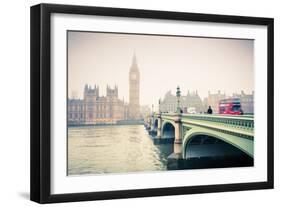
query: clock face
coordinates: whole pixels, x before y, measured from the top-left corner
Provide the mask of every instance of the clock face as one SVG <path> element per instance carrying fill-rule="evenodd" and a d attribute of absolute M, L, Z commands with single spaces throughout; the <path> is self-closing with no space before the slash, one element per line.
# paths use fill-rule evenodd
<path fill-rule="evenodd" d="M 131 78 L 132 80 L 136 80 L 136 75 L 134 74 L 132 74 Z"/>

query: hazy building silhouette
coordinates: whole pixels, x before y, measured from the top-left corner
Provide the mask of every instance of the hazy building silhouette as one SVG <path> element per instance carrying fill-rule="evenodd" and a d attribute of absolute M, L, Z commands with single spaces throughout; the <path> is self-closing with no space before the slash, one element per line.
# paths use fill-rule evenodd
<path fill-rule="evenodd" d="M 233 98 L 239 98 L 241 102 L 241 107 L 244 113 L 249 114 L 253 114 L 254 112 L 254 92 L 253 90 L 251 94 L 247 94 L 242 90 L 240 94 L 236 93 L 233 94 Z"/>
<path fill-rule="evenodd" d="M 203 102 L 204 106 L 205 112 L 207 111 L 209 106 L 211 106 L 211 107 L 213 111 L 213 113 L 218 113 L 219 111 L 219 104 L 220 100 L 227 98 L 226 94 L 224 92 L 223 95 L 219 89 L 218 93 L 213 93 L 213 94 L 209 91 L 208 93 L 208 97 L 204 98 Z"/>
<path fill-rule="evenodd" d="M 186 113 L 187 113 L 189 108 L 194 108 L 194 110 L 198 113 L 202 112 L 204 110 L 203 103 L 200 97 L 197 92 L 198 91 L 193 92 L 189 92 L 189 90 L 186 96 L 181 96 L 180 99 L 180 106 L 185 114 Z M 161 100 L 160 105 L 160 111 L 163 112 L 175 112 L 177 109 L 177 99 L 176 95 L 173 95 L 171 91 L 168 91 L 165 95 L 163 100 Z"/>
<path fill-rule="evenodd" d="M 94 85 L 93 89 L 90 85 L 86 84 L 84 88 L 83 99 L 77 99 L 73 98 L 68 100 L 68 123 L 72 125 L 95 124 L 115 124 L 120 121 L 124 121 L 137 120 L 141 119 L 140 113 L 139 92 L 139 87 L 140 77 L 139 70 L 137 64 L 136 56 L 134 55 L 131 67 L 129 73 L 129 103 L 127 103 L 123 100 L 119 99 L 118 94 L 118 88 L 115 84 L 114 88 L 106 87 L 106 96 L 101 96 L 99 92 L 99 86 Z"/>
<path fill-rule="evenodd" d="M 212 93 L 209 91 L 208 93 L 208 97 L 204 98 L 203 102 L 205 111 L 206 112 L 208 108 L 208 106 L 211 106 L 213 113 L 218 113 L 219 111 L 219 102 L 224 99 L 229 98 L 236 98 L 240 99 L 241 104 L 241 108 L 243 111 L 243 113 L 249 114 L 253 114 L 254 112 L 254 92 L 250 93 L 252 94 L 247 94 L 242 90 L 240 94 L 238 93 L 233 93 L 232 96 L 228 96 L 224 93 L 222 94 L 219 90 L 218 93 Z"/>

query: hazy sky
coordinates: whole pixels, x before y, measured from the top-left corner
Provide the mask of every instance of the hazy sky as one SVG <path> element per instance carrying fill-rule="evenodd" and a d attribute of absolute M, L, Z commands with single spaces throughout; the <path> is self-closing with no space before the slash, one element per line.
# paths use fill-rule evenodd
<path fill-rule="evenodd" d="M 180 86 L 183 95 L 187 94 L 187 90 L 193 91 L 197 89 L 201 98 L 207 97 L 208 91 L 215 92 L 218 90 L 230 95 L 234 92 L 244 91 L 250 94 L 254 88 L 254 59 L 253 54 L 254 40 L 246 40 L 184 37 L 118 34 L 83 32 L 68 32 L 68 88 L 70 98 L 74 95 L 79 98 L 83 98 L 83 90 L 86 83 L 92 85 L 99 85 L 100 89 L 100 95 L 105 95 L 106 87 L 107 84 L 112 87 L 116 84 L 119 89 L 119 98 L 128 102 L 129 96 L 129 71 L 134 52 L 136 53 L 137 61 L 140 73 L 140 105 L 149 105 L 157 103 L 159 98 L 163 98 L 167 91 L 171 90 L 175 95 L 176 87 Z"/>

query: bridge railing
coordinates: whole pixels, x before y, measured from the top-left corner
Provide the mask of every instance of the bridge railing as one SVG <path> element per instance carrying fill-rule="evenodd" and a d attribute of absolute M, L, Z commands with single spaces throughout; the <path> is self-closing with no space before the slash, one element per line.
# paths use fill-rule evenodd
<path fill-rule="evenodd" d="M 229 126 L 233 127 L 238 128 L 249 130 L 253 130 L 254 128 L 254 117 L 251 115 L 235 115 L 231 116 L 227 115 L 211 115 L 203 114 L 205 115 L 197 114 L 183 114 L 182 117 L 183 119 L 192 120 L 196 120 L 200 121 L 209 122 L 215 123 L 219 125 Z"/>
<path fill-rule="evenodd" d="M 186 120 L 186 121 L 190 120 L 208 122 L 218 124 L 216 125 L 221 125 L 233 127 L 248 130 L 253 130 L 254 128 L 254 116 L 252 115 L 229 115 L 211 114 L 213 115 L 205 114 L 181 114 L 182 120 Z M 162 113 L 161 116 L 164 119 L 174 119 L 172 118 L 178 116 L 178 114 L 174 113 Z"/>

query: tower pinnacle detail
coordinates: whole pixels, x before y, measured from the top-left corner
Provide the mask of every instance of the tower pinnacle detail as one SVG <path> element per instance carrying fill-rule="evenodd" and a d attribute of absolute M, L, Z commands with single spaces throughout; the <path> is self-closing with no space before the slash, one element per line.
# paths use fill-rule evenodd
<path fill-rule="evenodd" d="M 130 70 L 131 71 L 135 70 L 138 71 L 138 66 L 137 61 L 136 54 L 134 53 L 132 62 Z"/>

